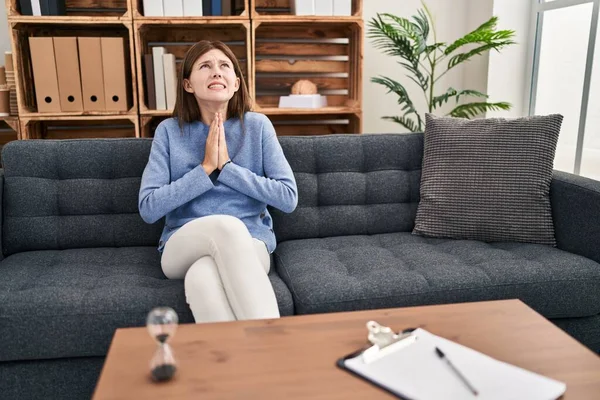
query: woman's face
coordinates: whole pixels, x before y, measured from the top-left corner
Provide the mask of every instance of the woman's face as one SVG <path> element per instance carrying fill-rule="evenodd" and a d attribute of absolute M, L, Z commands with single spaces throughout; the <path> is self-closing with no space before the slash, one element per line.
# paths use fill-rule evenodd
<path fill-rule="evenodd" d="M 221 50 L 213 49 L 198 58 L 194 64 L 189 79 L 184 79 L 184 87 L 187 92 L 194 94 L 198 102 L 223 103 L 227 103 L 239 88 L 240 80 L 235 74 L 233 63 Z"/>

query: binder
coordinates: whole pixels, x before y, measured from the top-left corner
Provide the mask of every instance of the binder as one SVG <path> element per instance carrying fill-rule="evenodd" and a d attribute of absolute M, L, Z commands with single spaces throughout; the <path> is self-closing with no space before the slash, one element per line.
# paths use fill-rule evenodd
<path fill-rule="evenodd" d="M 211 15 L 214 16 L 222 16 L 222 12 L 221 5 L 222 0 L 211 0 Z"/>
<path fill-rule="evenodd" d="M 32 15 L 36 16 L 40 16 L 42 15 L 41 8 L 41 1 L 44 1 L 42 0 L 31 0 L 32 14 Z M 24 0 L 26 1 L 28 0 Z"/>
<path fill-rule="evenodd" d="M 19 0 L 20 11 L 21 15 L 33 15 L 32 4 L 32 0 Z"/>
<path fill-rule="evenodd" d="M 66 15 L 66 7 L 65 0 L 40 0 L 46 2 L 47 12 L 49 13 L 45 15 L 57 16 L 62 15 Z"/>
<path fill-rule="evenodd" d="M 222 15 L 225 16 L 229 16 L 233 15 L 232 8 L 232 0 L 222 0 Z"/>
<path fill-rule="evenodd" d="M 399 334 L 393 333 L 390 328 L 382 326 L 371 320 L 367 325 L 372 346 L 342 358 L 336 363 L 339 367 L 379 387 L 400 398 L 416 400 L 442 399 L 477 399 L 486 400 L 513 399 L 544 400 L 557 399 L 566 392 L 566 384 L 494 359 L 474 350 L 430 333 L 423 329 L 408 329 Z"/>
<path fill-rule="evenodd" d="M 153 60 L 154 72 L 154 76 L 156 99 L 156 110 L 166 110 L 167 108 L 166 102 L 165 81 L 163 61 L 162 57 L 165 53 L 165 48 L 163 47 L 157 46 L 152 48 Z"/>
<path fill-rule="evenodd" d="M 184 12 L 182 0 L 163 0 L 163 8 L 164 16 L 171 16 L 180 17 L 184 15 Z"/>
<path fill-rule="evenodd" d="M 145 79 L 146 83 L 147 105 L 148 109 L 155 110 L 156 108 L 156 97 L 154 75 L 153 58 L 152 54 L 144 54 Z"/>
<path fill-rule="evenodd" d="M 164 16 L 163 1 L 164 0 L 143 0 L 143 15 L 146 16 Z"/>
<path fill-rule="evenodd" d="M 315 15 L 315 0 L 290 0 L 291 9 L 292 15 Z"/>
<path fill-rule="evenodd" d="M 316 0 L 315 3 L 315 15 L 322 16 L 332 16 L 333 14 L 333 0 Z"/>
<path fill-rule="evenodd" d="M 351 16 L 352 14 L 352 1 L 350 0 L 333 0 L 333 15 L 336 16 Z"/>
<path fill-rule="evenodd" d="M 83 111 L 83 106 L 81 84 L 79 63 L 76 37 L 54 37 L 53 40 L 58 82 L 61 110 L 64 112 L 74 112 Z"/>
<path fill-rule="evenodd" d="M 127 96 L 127 90 L 125 58 L 124 39 L 120 37 L 102 37 L 101 40 L 103 77 L 104 81 L 105 107 L 107 111 L 128 111 Z"/>
<path fill-rule="evenodd" d="M 203 16 L 203 13 L 202 0 L 183 0 L 183 10 L 184 16 Z"/>
<path fill-rule="evenodd" d="M 203 12 L 204 16 L 210 16 L 214 15 L 212 12 L 212 0 L 201 0 L 202 2 Z"/>
<path fill-rule="evenodd" d="M 53 42 L 52 37 L 29 37 L 29 42 L 34 80 L 35 90 L 38 112 L 61 112 L 59 97 L 59 93 Z"/>
<path fill-rule="evenodd" d="M 105 105 L 104 85 L 101 41 L 99 37 L 78 37 L 78 46 L 80 61 L 80 67 L 82 88 L 83 106 L 85 111 L 105 111 Z"/>
<path fill-rule="evenodd" d="M 175 55 L 171 54 L 163 54 L 163 63 L 165 80 L 166 100 L 167 110 L 173 110 L 175 107 L 177 91 L 177 79 L 176 60 Z"/>

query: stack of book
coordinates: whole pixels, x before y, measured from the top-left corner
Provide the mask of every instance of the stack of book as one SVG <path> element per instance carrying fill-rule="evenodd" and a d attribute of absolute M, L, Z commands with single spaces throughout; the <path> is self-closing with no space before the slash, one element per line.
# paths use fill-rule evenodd
<path fill-rule="evenodd" d="M 148 108 L 154 110 L 173 110 L 175 106 L 177 87 L 177 72 L 175 55 L 167 53 L 165 48 L 160 46 L 152 47 L 152 54 L 148 54 L 144 55 L 144 62 L 147 94 Z"/>
<path fill-rule="evenodd" d="M 65 0 L 19 0 L 20 12 L 23 15 L 45 16 L 62 15 L 66 15 L 66 4 Z"/>
<path fill-rule="evenodd" d="M 226 16 L 232 15 L 232 0 L 143 0 L 143 15 L 148 17 L 157 16 Z"/>
<path fill-rule="evenodd" d="M 64 112 L 103 111 L 120 112 L 128 110 L 124 39 L 119 37 L 29 37 L 29 43 L 37 107 L 37 112 Z"/>

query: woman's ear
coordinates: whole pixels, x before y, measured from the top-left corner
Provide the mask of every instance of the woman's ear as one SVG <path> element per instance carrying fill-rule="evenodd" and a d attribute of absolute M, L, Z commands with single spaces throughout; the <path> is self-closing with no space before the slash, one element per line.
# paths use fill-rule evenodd
<path fill-rule="evenodd" d="M 234 92 L 237 92 L 239 90 L 240 84 L 240 78 L 238 77 L 236 77 L 236 81 L 235 88 Z"/>
<path fill-rule="evenodd" d="M 185 91 L 189 93 L 194 93 L 193 87 L 188 79 L 184 79 L 183 82 L 183 86 Z"/>

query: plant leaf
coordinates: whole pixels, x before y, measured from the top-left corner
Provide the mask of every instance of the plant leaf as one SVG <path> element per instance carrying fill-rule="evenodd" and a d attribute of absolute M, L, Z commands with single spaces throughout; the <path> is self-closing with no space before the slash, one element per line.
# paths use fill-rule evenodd
<path fill-rule="evenodd" d="M 410 113 L 417 113 L 413 103 L 410 98 L 407 91 L 404 86 L 397 82 L 389 78 L 381 76 L 383 77 L 375 77 L 371 79 L 371 82 L 380 84 L 389 89 L 387 93 L 394 92 L 398 97 L 398 104 L 401 105 L 403 111 Z"/>
<path fill-rule="evenodd" d="M 469 103 L 457 106 L 451 111 L 447 115 L 460 118 L 465 118 L 469 119 L 475 117 L 488 111 L 499 110 L 509 110 L 513 106 L 509 103 L 505 102 L 492 103 L 482 102 L 476 103 Z"/>
<path fill-rule="evenodd" d="M 491 49 L 500 50 L 501 48 L 514 43 L 516 43 L 508 39 L 507 41 L 495 42 L 485 44 L 465 53 L 460 53 L 452 57 L 448 62 L 448 70 L 463 62 L 468 60 L 473 56 L 482 54 L 482 53 Z"/>
<path fill-rule="evenodd" d="M 418 126 L 413 120 L 405 117 L 393 116 L 385 116 L 381 118 L 385 120 L 390 120 L 397 123 L 401 125 L 411 132 L 418 132 L 422 131 L 420 123 Z"/>
<path fill-rule="evenodd" d="M 447 55 L 453 52 L 460 47 L 468 44 L 489 42 L 489 39 L 496 29 L 498 17 L 494 16 L 474 30 L 468 33 L 461 38 L 458 39 L 448 46 L 445 50 L 445 54 Z M 514 37 L 514 31 L 498 31 L 504 33 L 501 35 L 509 35 L 511 38 Z"/>
<path fill-rule="evenodd" d="M 432 100 L 433 109 L 439 107 L 448 102 L 451 98 L 455 98 L 456 103 L 460 100 L 460 97 L 467 96 L 479 97 L 484 98 L 488 98 L 489 96 L 485 94 L 478 91 L 472 90 L 467 89 L 467 90 L 458 91 L 453 88 L 449 88 L 443 95 L 435 96 Z"/>

